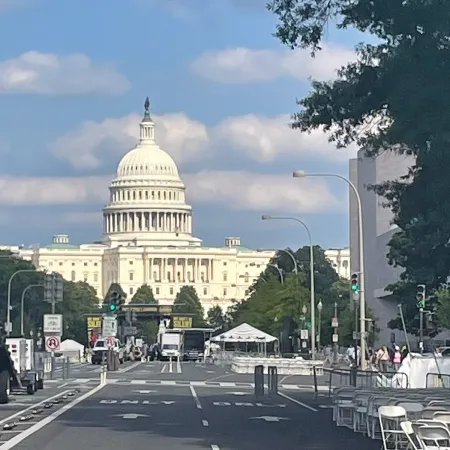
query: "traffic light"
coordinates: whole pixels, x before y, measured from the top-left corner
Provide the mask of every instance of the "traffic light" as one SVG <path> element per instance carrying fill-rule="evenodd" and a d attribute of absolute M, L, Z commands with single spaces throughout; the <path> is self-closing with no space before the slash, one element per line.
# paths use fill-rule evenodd
<path fill-rule="evenodd" d="M 422 309 L 425 307 L 426 295 L 426 285 L 422 284 L 418 284 L 417 287 L 416 297 L 417 303 L 417 308 Z"/>
<path fill-rule="evenodd" d="M 358 275 L 359 274 L 352 274 L 351 279 L 351 289 L 354 293 L 355 292 L 359 290 Z"/>
<path fill-rule="evenodd" d="M 120 297 L 118 292 L 113 291 L 109 297 L 108 308 L 110 312 L 114 312 L 118 309 L 119 305 L 119 299 Z"/>

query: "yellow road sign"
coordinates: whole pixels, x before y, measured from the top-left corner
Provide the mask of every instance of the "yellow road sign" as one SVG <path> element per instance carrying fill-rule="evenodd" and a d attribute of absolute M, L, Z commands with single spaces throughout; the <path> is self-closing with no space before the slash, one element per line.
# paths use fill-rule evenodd
<path fill-rule="evenodd" d="M 101 317 L 87 317 L 87 328 L 90 329 L 97 328 L 101 328 L 102 326 L 102 321 Z"/>
<path fill-rule="evenodd" d="M 192 317 L 176 316 L 174 316 L 173 319 L 173 328 L 191 328 L 192 326 Z"/>

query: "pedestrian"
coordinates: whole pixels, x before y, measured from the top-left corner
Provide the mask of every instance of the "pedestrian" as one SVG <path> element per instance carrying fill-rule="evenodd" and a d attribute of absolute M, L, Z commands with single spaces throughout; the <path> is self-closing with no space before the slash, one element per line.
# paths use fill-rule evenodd
<path fill-rule="evenodd" d="M 390 360 L 389 353 L 387 347 L 384 345 L 378 350 L 377 355 L 377 362 L 380 372 L 387 372 L 388 366 L 388 364 Z"/>
<path fill-rule="evenodd" d="M 400 352 L 400 347 L 396 345 L 395 348 L 393 359 L 393 363 L 395 371 L 397 372 L 401 365 L 402 359 L 401 350 Z"/>

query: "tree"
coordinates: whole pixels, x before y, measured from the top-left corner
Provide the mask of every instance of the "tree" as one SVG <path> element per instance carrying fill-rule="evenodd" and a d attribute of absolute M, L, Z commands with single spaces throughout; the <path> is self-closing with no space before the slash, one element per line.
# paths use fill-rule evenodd
<path fill-rule="evenodd" d="M 64 281 L 64 292 L 63 301 L 56 304 L 56 313 L 63 314 L 63 320 L 64 328 L 63 339 L 73 339 L 80 343 L 87 344 L 87 338 L 86 317 L 89 313 L 98 312 L 98 301 L 95 289 L 86 282 L 76 282 Z"/>
<path fill-rule="evenodd" d="M 450 237 L 450 200 L 447 194 L 450 184 L 446 172 L 450 159 L 448 150 L 450 118 L 448 107 L 450 94 L 446 86 L 450 74 L 449 17 L 448 5 L 440 0 L 416 1 L 391 0 L 387 3 L 383 0 L 359 0 L 352 2 L 345 0 L 273 0 L 269 7 L 280 19 L 276 34 L 281 41 L 292 48 L 308 48 L 314 53 L 320 50 L 321 40 L 329 22 L 336 21 L 339 29 L 353 27 L 376 38 L 378 44 L 361 43 L 357 49 L 358 60 L 340 69 L 336 80 L 323 82 L 312 81 L 312 93 L 298 101 L 301 110 L 294 115 L 293 127 L 303 132 L 322 129 L 331 133 L 331 139 L 340 148 L 355 143 L 366 151 L 367 156 L 376 156 L 385 150 L 414 156 L 415 163 L 404 177 L 370 187 L 379 195 L 385 198 L 385 205 L 394 212 L 393 223 L 400 228 L 389 243 L 388 259 L 390 264 L 404 269 L 399 282 L 389 287 L 397 301 L 405 303 L 405 318 L 408 331 L 417 331 L 418 318 L 414 292 L 416 283 L 425 283 L 431 292 L 444 284 L 450 272 L 450 253 L 447 248 Z M 389 326 L 400 327 L 400 320 L 395 320 Z"/>
<path fill-rule="evenodd" d="M 137 289 L 130 302 L 130 304 L 156 304 L 158 303 L 157 299 L 155 299 L 152 288 L 148 284 L 144 284 Z"/>
<path fill-rule="evenodd" d="M 200 327 L 204 325 L 204 311 L 199 298 L 195 289 L 193 286 L 186 286 L 181 287 L 180 291 L 178 292 L 174 301 L 173 308 L 173 313 L 184 314 L 192 314 L 193 327 Z"/>
<path fill-rule="evenodd" d="M 226 321 L 223 312 L 222 308 L 218 305 L 215 305 L 214 307 L 208 310 L 207 315 L 207 321 L 210 326 L 214 328 L 225 328 L 226 324 Z"/>

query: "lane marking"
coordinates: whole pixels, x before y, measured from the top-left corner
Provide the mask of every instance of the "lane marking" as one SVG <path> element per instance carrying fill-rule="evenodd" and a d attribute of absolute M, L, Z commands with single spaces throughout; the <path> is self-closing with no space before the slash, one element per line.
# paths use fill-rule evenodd
<path fill-rule="evenodd" d="M 136 367 L 138 367 L 141 363 L 142 365 L 142 361 L 138 361 L 123 369 L 119 369 L 118 372 L 120 373 L 124 373 L 128 372 Z"/>
<path fill-rule="evenodd" d="M 281 392 L 278 392 L 278 396 L 279 395 L 289 400 L 294 403 L 298 404 L 298 405 L 303 407 L 313 412 L 318 412 L 318 410 L 310 406 L 295 399 Z"/>
<path fill-rule="evenodd" d="M 64 391 L 59 393 L 51 397 L 45 399 L 37 403 L 33 404 L 22 410 L 11 415 L 4 419 L 0 420 L 0 425 L 9 422 L 10 420 L 22 415 L 26 412 L 39 406 L 43 404 L 51 401 L 69 392 L 70 392 L 70 390 L 66 390 Z"/>
<path fill-rule="evenodd" d="M 43 428 L 52 422 L 57 418 L 66 412 L 104 388 L 105 385 L 98 385 L 98 386 L 79 397 L 72 401 L 53 413 L 29 428 L 18 435 L 9 440 L 4 444 L 2 446 L 2 450 L 8 450 L 15 447 L 18 444 L 27 438 Z"/>
<path fill-rule="evenodd" d="M 194 387 L 192 386 L 190 386 L 190 389 L 192 396 L 194 399 L 197 409 L 202 409 L 202 406 L 198 396 L 196 392 Z"/>
<path fill-rule="evenodd" d="M 211 445 L 211 450 L 220 450 L 219 446 L 215 445 Z"/>
<path fill-rule="evenodd" d="M 64 383 L 61 385 L 57 387 L 59 388 L 63 388 L 69 384 L 68 382 Z"/>
<path fill-rule="evenodd" d="M 164 364 L 162 368 L 160 373 L 164 373 L 166 372 L 168 367 L 167 364 Z"/>
<path fill-rule="evenodd" d="M 182 368 L 181 364 L 180 359 L 177 359 L 177 373 L 181 374 L 182 372 Z"/>
<path fill-rule="evenodd" d="M 204 427 L 209 427 L 209 422 L 206 420 L 202 420 L 202 423 Z"/>

